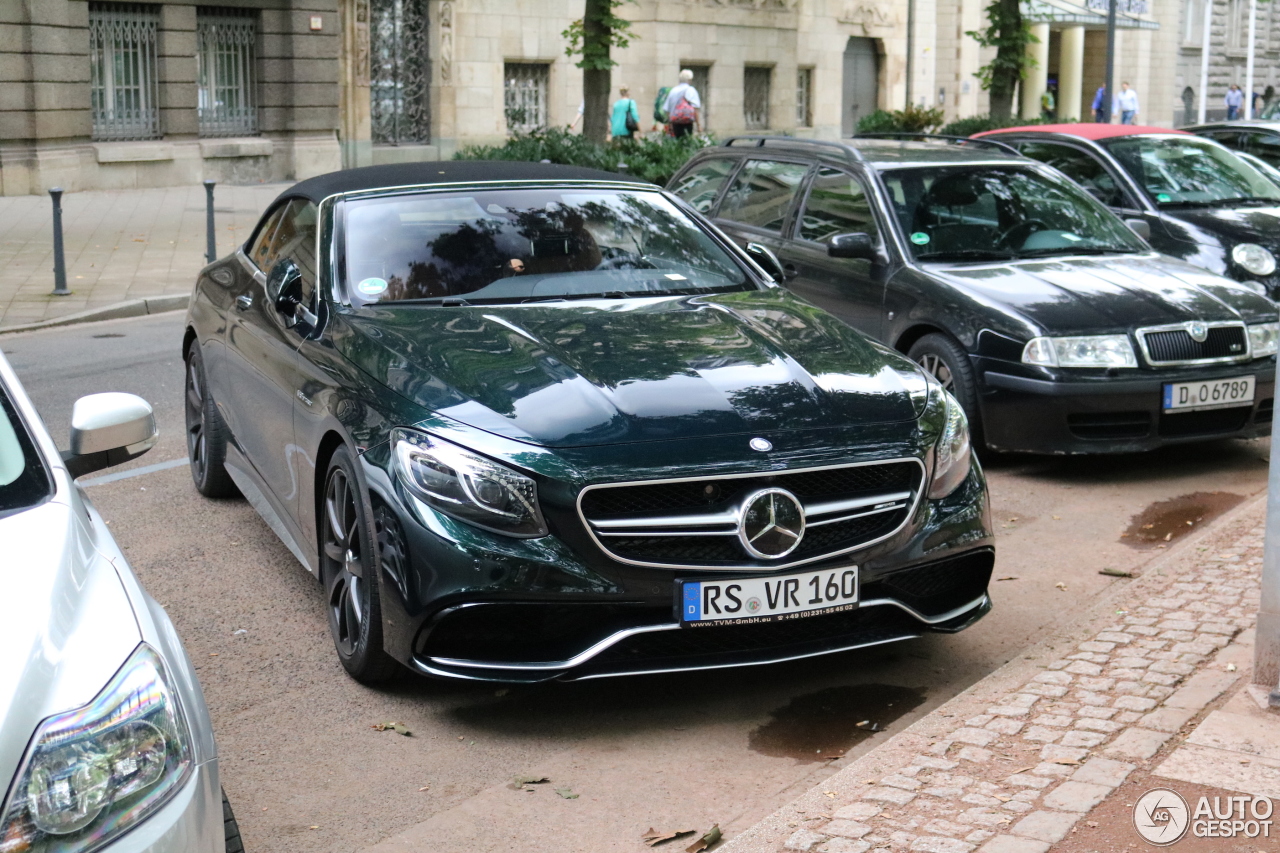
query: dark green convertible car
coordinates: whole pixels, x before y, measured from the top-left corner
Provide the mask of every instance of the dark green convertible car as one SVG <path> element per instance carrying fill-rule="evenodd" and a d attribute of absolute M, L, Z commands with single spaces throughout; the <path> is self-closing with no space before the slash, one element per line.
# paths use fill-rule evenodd
<path fill-rule="evenodd" d="M 372 683 L 405 667 L 431 676 L 516 681 L 581 678 L 777 662 L 964 628 L 990 610 L 987 588 L 994 558 L 985 483 L 958 403 L 913 363 L 776 286 L 756 263 L 683 202 L 654 187 L 598 172 L 539 164 L 486 162 L 369 167 L 308 179 L 281 194 L 242 248 L 200 272 L 183 343 L 191 472 L 199 492 L 211 497 L 242 494 L 325 589 L 331 630 L 342 665 L 357 679 Z"/>

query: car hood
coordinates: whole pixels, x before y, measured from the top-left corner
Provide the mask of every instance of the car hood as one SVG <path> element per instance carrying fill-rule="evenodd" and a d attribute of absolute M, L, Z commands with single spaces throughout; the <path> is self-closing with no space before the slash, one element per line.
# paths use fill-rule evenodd
<path fill-rule="evenodd" d="M 992 265 L 930 268 L 948 281 L 981 297 L 1013 309 L 1047 332 L 1055 334 L 1092 333 L 1190 321 L 1266 320 L 1275 318 L 1275 307 L 1264 297 L 1243 286 L 1176 260 L 1154 255 L 1113 255 L 1010 262 Z"/>
<path fill-rule="evenodd" d="M 353 334 L 335 336 L 336 345 L 362 370 L 419 405 L 474 427 L 552 448 L 914 420 L 923 403 L 925 380 L 915 365 L 864 337 L 826 313 L 780 290 L 725 295 L 466 307 L 406 306 L 369 307 L 343 316 Z"/>
<path fill-rule="evenodd" d="M 1280 205 L 1267 207 L 1181 208 L 1162 208 L 1161 213 L 1178 220 L 1185 225 L 1185 229 L 1174 229 L 1176 236 L 1190 239 L 1197 243 L 1209 245 L 1225 245 L 1229 248 L 1239 243 L 1255 242 L 1274 250 L 1280 250 Z"/>
<path fill-rule="evenodd" d="M 104 686 L 142 640 L 138 623 L 118 574 L 111 562 L 97 551 L 83 511 L 57 500 L 0 519 L 0 542 L 4 542 L 5 556 L 0 565 L 0 581 L 5 591 L 0 600 L 0 664 L 0 789 L 13 777 L 38 723 L 47 716 L 87 704 Z"/>

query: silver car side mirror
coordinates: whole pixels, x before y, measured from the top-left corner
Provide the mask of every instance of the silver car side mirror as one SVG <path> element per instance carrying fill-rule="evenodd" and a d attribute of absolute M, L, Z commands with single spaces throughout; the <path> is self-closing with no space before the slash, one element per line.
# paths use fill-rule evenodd
<path fill-rule="evenodd" d="M 1130 218 L 1124 220 L 1126 226 L 1134 233 L 1145 241 L 1149 242 L 1151 238 L 1151 230 L 1150 225 L 1145 219 L 1135 218 Z"/>
<path fill-rule="evenodd" d="M 64 454 L 64 461 L 73 478 L 132 460 L 150 450 L 159 438 L 152 407 L 147 401 L 133 394 L 111 392 L 88 395 L 77 400 L 73 407 L 69 451 Z"/>

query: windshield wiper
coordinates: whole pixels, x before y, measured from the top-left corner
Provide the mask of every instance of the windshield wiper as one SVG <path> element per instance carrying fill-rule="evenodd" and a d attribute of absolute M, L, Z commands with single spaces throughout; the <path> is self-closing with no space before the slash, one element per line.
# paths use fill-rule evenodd
<path fill-rule="evenodd" d="M 1220 203 L 1224 205 L 1251 205 L 1280 206 L 1280 198 L 1273 198 L 1250 196 L 1224 199 Z"/>
<path fill-rule="evenodd" d="M 1240 205 L 1253 205 L 1280 206 L 1280 198 L 1254 197 L 1234 197 L 1229 198 L 1210 200 L 1182 200 L 1163 202 L 1158 202 L 1159 207 L 1226 207 Z"/>
<path fill-rule="evenodd" d="M 1011 251 L 988 249 L 957 249 L 955 250 L 941 251 L 922 253 L 915 256 L 916 261 L 935 260 L 1009 260 L 1017 258 L 1017 254 Z"/>
<path fill-rule="evenodd" d="M 1054 247 L 1028 250 L 1019 253 L 1018 258 L 1029 258 L 1059 255 L 1093 255 L 1116 254 L 1132 254 L 1143 250 L 1119 247 Z"/>

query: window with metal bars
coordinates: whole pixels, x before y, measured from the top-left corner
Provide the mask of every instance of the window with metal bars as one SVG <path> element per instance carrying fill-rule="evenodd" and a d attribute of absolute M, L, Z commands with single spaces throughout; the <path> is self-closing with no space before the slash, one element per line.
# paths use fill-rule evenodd
<path fill-rule="evenodd" d="M 753 130 L 769 128 L 769 107 L 772 71 L 772 67 L 746 66 L 744 70 L 744 125 L 746 129 Z"/>
<path fill-rule="evenodd" d="M 549 63 L 536 63 L 507 62 L 504 66 L 504 109 L 508 133 L 525 133 L 546 127 L 548 120 L 547 105 L 549 89 Z"/>
<path fill-rule="evenodd" d="M 796 125 L 800 127 L 807 127 L 812 126 L 812 88 L 813 68 L 799 68 L 797 72 L 796 103 Z"/>
<path fill-rule="evenodd" d="M 429 99 L 431 76 L 429 52 L 427 0 L 373 0 L 370 7 L 370 82 L 372 139 L 375 143 L 392 145 L 429 143 L 431 138 Z"/>
<path fill-rule="evenodd" d="M 128 140 L 151 139 L 160 137 L 157 85 L 157 36 L 160 7 L 146 4 L 93 2 L 89 6 L 92 132 L 94 140 Z"/>
<path fill-rule="evenodd" d="M 256 84 L 256 56 L 257 26 L 256 13 L 250 10 L 199 7 L 197 11 L 197 59 L 199 134 L 204 137 L 256 135 L 258 131 Z"/>

